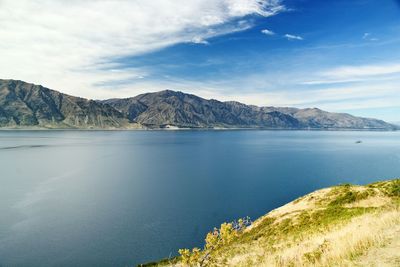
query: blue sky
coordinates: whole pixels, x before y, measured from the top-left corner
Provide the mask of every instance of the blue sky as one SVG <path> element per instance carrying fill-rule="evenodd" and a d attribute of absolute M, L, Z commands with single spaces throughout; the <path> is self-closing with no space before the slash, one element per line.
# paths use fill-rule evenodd
<path fill-rule="evenodd" d="M 340 0 L 332 1 L 310 0 L 229 0 L 154 1 L 150 4 L 144 0 L 135 2 L 122 0 L 76 1 L 66 4 L 61 1 L 44 0 L 17 4 L 10 0 L 2 0 L 0 4 L 0 20 L 6 25 L 0 31 L 5 40 L 0 46 L 0 56 L 6 59 L 0 66 L 0 70 L 7 78 L 20 79 L 41 84 L 71 94 L 92 98 L 127 97 L 146 92 L 173 89 L 222 100 L 237 100 L 248 104 L 305 107 L 317 107 L 331 111 L 346 112 L 361 116 L 376 117 L 390 121 L 400 121 L 400 2 L 393 0 Z"/>

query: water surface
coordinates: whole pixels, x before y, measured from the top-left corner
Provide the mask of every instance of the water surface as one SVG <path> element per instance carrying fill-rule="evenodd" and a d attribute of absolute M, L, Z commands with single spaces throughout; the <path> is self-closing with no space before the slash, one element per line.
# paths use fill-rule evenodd
<path fill-rule="evenodd" d="M 0 136 L 0 266 L 130 266 L 176 254 L 177 248 L 200 246 L 207 231 L 223 222 L 246 216 L 256 218 L 281 205 L 315 189 L 341 183 L 354 183 L 361 184 L 400 176 L 400 132 L 333 132 L 311 131 L 112 131 L 105 132 L 64 131 L 1 131 Z"/>

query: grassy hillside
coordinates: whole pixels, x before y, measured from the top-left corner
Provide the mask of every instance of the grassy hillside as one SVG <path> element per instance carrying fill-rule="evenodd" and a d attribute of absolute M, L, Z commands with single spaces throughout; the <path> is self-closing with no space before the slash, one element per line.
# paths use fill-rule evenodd
<path fill-rule="evenodd" d="M 147 265 L 162 266 L 400 266 L 400 178 L 389 181 L 379 182 L 365 186 L 342 185 L 313 192 L 271 212 L 257 220 L 249 226 L 238 223 L 223 224 L 220 229 L 215 229 L 206 236 L 206 244 L 203 249 L 179 250 L 182 256 Z"/>

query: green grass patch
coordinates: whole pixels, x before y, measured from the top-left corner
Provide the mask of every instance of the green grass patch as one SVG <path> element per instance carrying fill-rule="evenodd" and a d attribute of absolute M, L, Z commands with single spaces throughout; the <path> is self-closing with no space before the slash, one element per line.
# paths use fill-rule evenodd
<path fill-rule="evenodd" d="M 249 231 L 246 232 L 239 236 L 237 240 L 240 243 L 244 243 L 248 242 L 255 241 L 262 237 L 271 229 L 274 222 L 275 222 L 275 218 L 266 217 L 257 227 L 255 227 Z"/>
<path fill-rule="evenodd" d="M 393 197 L 400 197 L 400 179 L 397 179 L 388 184 L 387 188 L 387 192 L 388 196 Z"/>
<path fill-rule="evenodd" d="M 375 195 L 375 191 L 372 189 L 368 189 L 360 192 L 358 191 L 353 191 L 349 188 L 348 188 L 337 196 L 336 198 L 329 203 L 329 206 L 341 206 L 346 204 L 350 204 L 370 197 Z"/>
<path fill-rule="evenodd" d="M 396 198 L 400 197 L 400 179 L 393 179 L 395 180 L 380 182 L 373 183 L 369 185 L 368 186 L 368 187 L 373 188 L 377 188 L 381 190 L 384 194 L 390 197 L 396 197 Z"/>
<path fill-rule="evenodd" d="M 329 206 L 328 208 L 315 210 L 316 211 L 304 211 L 292 218 L 285 219 L 278 223 L 275 223 L 275 219 L 271 218 L 267 218 L 258 226 L 238 237 L 235 244 L 254 242 L 259 240 L 263 243 L 273 246 L 278 241 L 282 241 L 282 239 L 295 239 L 306 233 L 320 232 L 326 230 L 328 226 L 340 223 L 344 223 L 355 217 L 374 211 L 376 208 L 347 208 L 340 206 Z"/>

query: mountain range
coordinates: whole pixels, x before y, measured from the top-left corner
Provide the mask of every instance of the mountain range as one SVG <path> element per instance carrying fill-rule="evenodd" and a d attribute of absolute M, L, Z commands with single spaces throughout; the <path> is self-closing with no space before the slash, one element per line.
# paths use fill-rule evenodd
<path fill-rule="evenodd" d="M 152 93 L 142 94 L 131 98 L 103 100 L 99 101 L 86 99 L 65 94 L 37 85 L 15 80 L 0 80 L 0 128 L 38 128 L 61 129 L 149 129 L 174 128 L 249 128 L 272 129 L 330 129 L 371 130 L 397 130 L 399 127 L 381 120 L 357 117 L 344 113 L 333 113 L 314 108 L 303 109 L 283 107 L 260 107 L 231 101 L 223 102 L 213 99 L 209 100 L 190 94 L 168 90 Z"/>

